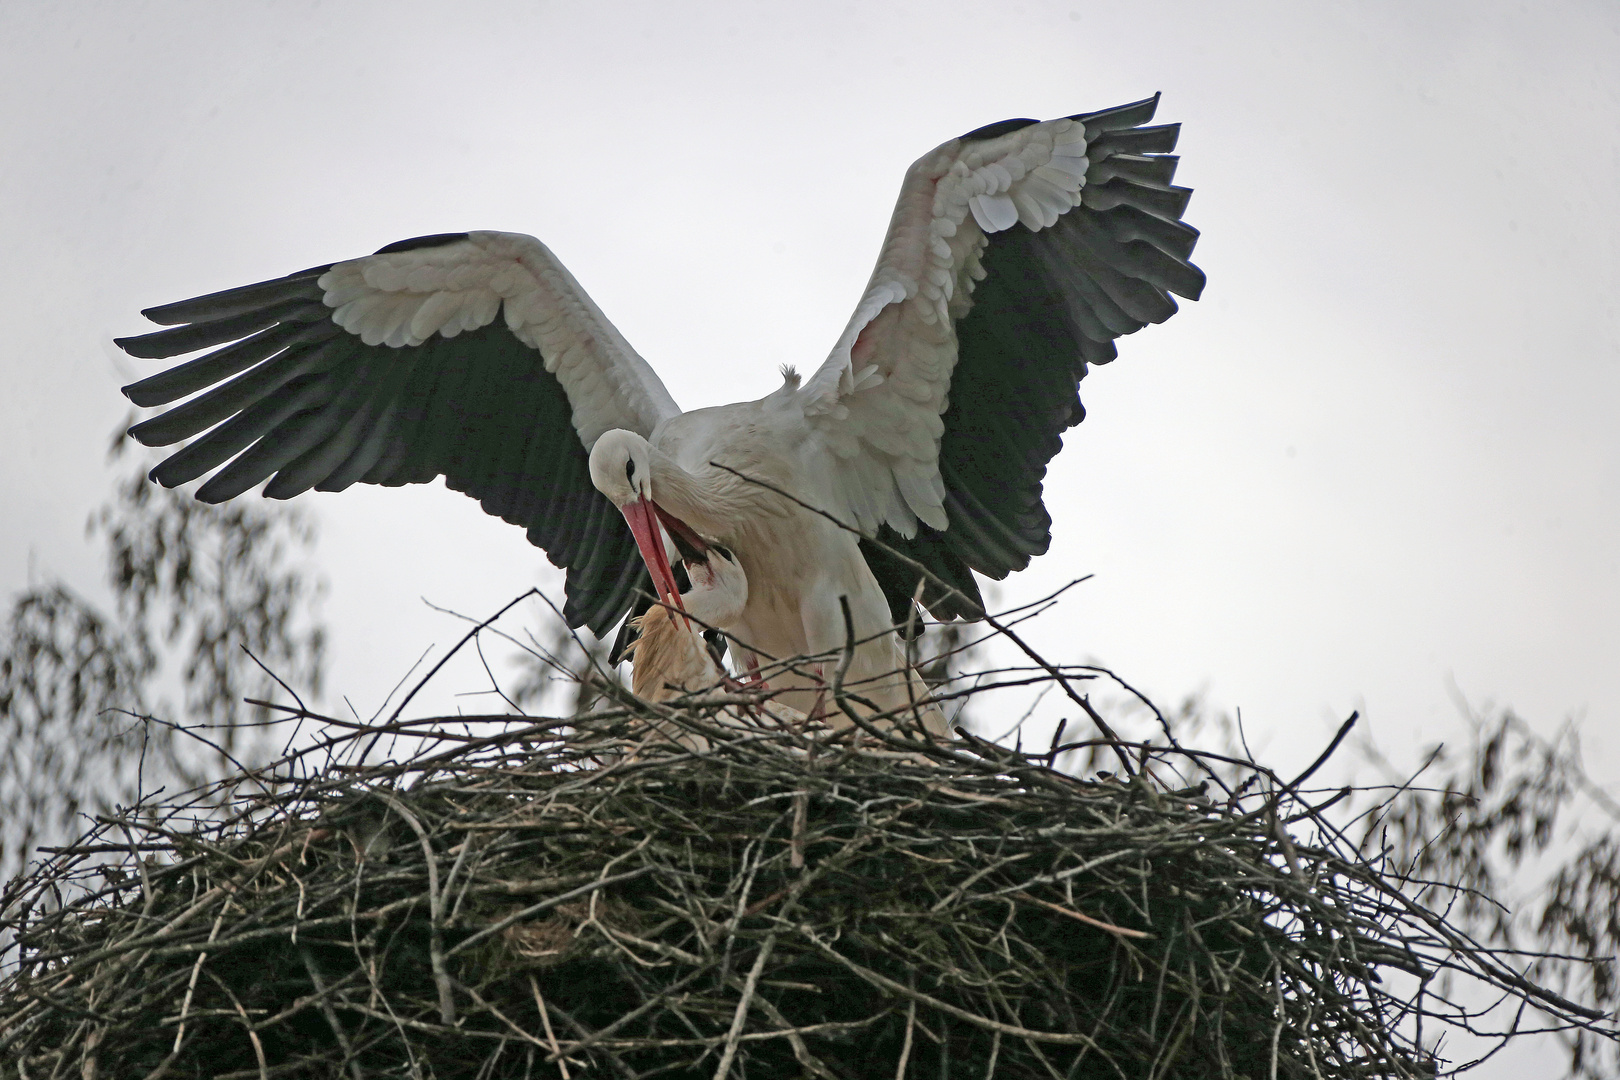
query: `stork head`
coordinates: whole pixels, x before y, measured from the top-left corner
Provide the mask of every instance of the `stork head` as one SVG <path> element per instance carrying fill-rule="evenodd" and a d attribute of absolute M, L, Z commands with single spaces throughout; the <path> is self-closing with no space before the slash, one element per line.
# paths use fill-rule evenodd
<path fill-rule="evenodd" d="M 664 602 L 685 611 L 661 532 L 666 530 L 694 551 L 703 553 L 709 545 L 684 522 L 659 506 L 655 500 L 653 486 L 653 447 L 644 437 L 623 429 L 613 429 L 602 434 L 591 449 L 589 462 L 592 483 L 617 506 L 626 518 L 659 597 Z"/>
<path fill-rule="evenodd" d="M 683 535 L 676 533 L 672 536 L 685 564 L 691 587 L 682 597 L 687 612 L 710 627 L 721 628 L 734 624 L 747 605 L 748 587 L 746 575 L 732 551 L 719 544 L 710 543 L 701 551 L 694 550 Z"/>
<path fill-rule="evenodd" d="M 591 449 L 589 461 L 590 473 L 593 485 L 621 509 L 636 499 L 652 499 L 652 447 L 644 437 L 624 429 L 613 429 L 602 434 Z"/>

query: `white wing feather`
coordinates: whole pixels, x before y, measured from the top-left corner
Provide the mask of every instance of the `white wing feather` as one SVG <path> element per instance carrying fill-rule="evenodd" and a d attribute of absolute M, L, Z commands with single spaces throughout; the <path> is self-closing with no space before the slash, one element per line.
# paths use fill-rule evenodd
<path fill-rule="evenodd" d="M 570 399 L 575 430 L 588 449 L 605 430 L 624 428 L 648 436 L 659 422 L 681 411 L 650 366 L 628 344 L 556 257 L 536 238 L 519 234 L 480 230 L 449 244 L 374 255 L 337 264 L 317 280 L 335 322 L 370 345 L 418 346 L 436 334 L 448 338 L 487 326 L 504 308 L 506 325 L 520 341 L 540 351 Z"/>
<path fill-rule="evenodd" d="M 1031 125 L 992 139 L 948 142 L 922 158 L 908 170 L 876 268 L 852 318 L 827 360 L 804 384 L 805 415 L 833 454 L 835 496 L 864 532 L 886 523 L 909 538 L 919 520 L 937 529 L 945 529 L 944 486 L 938 471 L 938 450 L 957 345 L 954 323 L 969 312 L 973 285 L 984 276 L 979 262 L 988 234 L 1022 224 L 1034 231 L 1051 225 L 1080 202 L 1087 166 L 1085 129 L 1078 121 L 1062 119 Z"/>

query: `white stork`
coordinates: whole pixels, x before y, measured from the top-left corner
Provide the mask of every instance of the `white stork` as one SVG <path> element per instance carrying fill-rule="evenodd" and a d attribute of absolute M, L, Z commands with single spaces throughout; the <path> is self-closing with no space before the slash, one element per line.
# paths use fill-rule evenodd
<path fill-rule="evenodd" d="M 1084 418 L 1077 385 L 1089 366 L 1115 358 L 1114 339 L 1176 312 L 1171 293 L 1196 299 L 1205 277 L 1189 260 L 1198 232 L 1180 220 L 1191 191 L 1171 184 L 1179 125 L 1150 126 L 1158 96 L 1126 106 L 1047 121 L 1010 120 L 980 128 L 928 152 L 908 170 L 873 276 L 830 356 L 803 381 L 789 369 L 781 388 L 758 400 L 685 412 L 544 244 L 528 236 L 495 232 L 441 234 L 392 243 L 375 254 L 148 310 L 147 318 L 174 328 L 119 341 L 132 356 L 158 358 L 224 346 L 123 389 L 139 407 L 190 399 L 129 429 L 147 446 L 194 439 L 151 471 L 152 480 L 174 487 L 222 466 L 196 492 L 205 503 L 227 500 L 267 480 L 265 496 L 445 480 L 519 526 L 566 573 L 566 620 L 605 636 L 649 588 L 679 602 L 659 524 L 735 551 L 749 582 L 747 605 L 725 630 L 769 659 L 838 651 L 847 639 L 839 598 L 847 598 L 859 646 L 846 684 L 885 710 L 905 708 L 909 694 L 894 626 L 907 624 L 915 595 L 937 618 L 972 617 L 982 603 L 972 570 L 998 580 L 1050 545 L 1041 481 L 1066 429 Z M 758 480 L 822 510 L 927 567 L 933 578 L 763 485 Z M 817 689 L 814 673 L 773 679 L 775 688 Z"/>

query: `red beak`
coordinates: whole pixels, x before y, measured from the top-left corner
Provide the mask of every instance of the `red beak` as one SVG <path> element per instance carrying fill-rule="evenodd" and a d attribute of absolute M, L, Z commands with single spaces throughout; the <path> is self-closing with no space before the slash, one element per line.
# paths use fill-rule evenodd
<path fill-rule="evenodd" d="M 657 594 L 662 601 L 684 612 L 670 562 L 664 544 L 660 526 L 660 517 L 675 523 L 679 520 L 663 513 L 650 499 L 642 497 L 624 505 L 621 509 L 652 578 Z"/>
<path fill-rule="evenodd" d="M 682 520 L 670 514 L 654 502 L 653 507 L 658 518 L 673 541 L 681 558 L 685 560 L 706 560 L 708 550 L 710 545 Z"/>

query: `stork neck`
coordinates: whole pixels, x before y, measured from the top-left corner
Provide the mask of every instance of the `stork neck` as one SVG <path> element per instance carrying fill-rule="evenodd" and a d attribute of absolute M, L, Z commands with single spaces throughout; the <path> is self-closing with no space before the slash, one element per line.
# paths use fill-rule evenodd
<path fill-rule="evenodd" d="M 709 469 L 703 470 L 704 475 L 694 475 L 657 447 L 653 447 L 651 455 L 652 475 L 652 498 L 664 510 L 685 522 L 702 535 L 716 537 L 728 534 L 735 523 L 735 511 L 741 509 L 735 496 L 733 478 L 728 474 Z"/>

